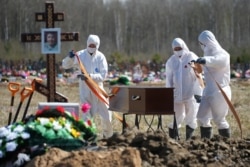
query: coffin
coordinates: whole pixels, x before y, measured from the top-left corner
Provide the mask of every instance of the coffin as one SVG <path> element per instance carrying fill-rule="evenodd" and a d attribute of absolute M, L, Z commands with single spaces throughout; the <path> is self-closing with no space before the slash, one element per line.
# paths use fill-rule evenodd
<path fill-rule="evenodd" d="M 114 97 L 113 95 L 110 99 L 110 103 L 109 110 L 114 111 L 130 114 L 161 114 L 172 115 L 174 114 L 173 95 L 173 88 L 158 87 L 140 86 L 114 86 L 111 90 L 115 90 Z"/>

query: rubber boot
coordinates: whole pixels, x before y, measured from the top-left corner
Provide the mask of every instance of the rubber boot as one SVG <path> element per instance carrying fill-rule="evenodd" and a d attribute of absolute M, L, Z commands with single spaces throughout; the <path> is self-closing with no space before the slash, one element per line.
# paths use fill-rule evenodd
<path fill-rule="evenodd" d="M 176 129 L 169 128 L 169 137 L 175 139 L 179 139 L 178 133 L 178 129 L 174 130 Z"/>
<path fill-rule="evenodd" d="M 187 125 L 186 126 L 186 140 L 189 140 L 193 135 L 194 129 Z"/>
<path fill-rule="evenodd" d="M 230 133 L 230 129 L 229 128 L 227 129 L 219 129 L 218 131 L 220 136 L 221 136 L 225 137 L 230 138 L 231 134 Z"/>
<path fill-rule="evenodd" d="M 200 127 L 201 138 L 206 138 L 210 139 L 212 136 L 212 127 Z"/>
<path fill-rule="evenodd" d="M 175 134 L 174 129 L 170 128 L 169 129 L 169 137 L 175 139 L 176 135 Z"/>

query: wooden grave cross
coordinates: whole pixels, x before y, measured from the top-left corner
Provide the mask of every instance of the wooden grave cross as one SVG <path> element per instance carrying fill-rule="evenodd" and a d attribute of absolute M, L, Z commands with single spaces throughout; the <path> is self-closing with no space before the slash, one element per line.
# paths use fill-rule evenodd
<path fill-rule="evenodd" d="M 56 92 L 56 82 L 55 77 L 56 79 L 55 70 L 56 72 L 55 65 L 55 54 L 46 54 L 47 62 L 47 93 L 45 89 L 45 93 L 44 91 L 44 86 L 42 87 L 43 91 L 44 92 L 39 92 L 47 96 L 48 100 L 48 102 L 52 102 L 59 101 L 58 99 L 63 99 L 65 98 L 60 98 L 58 94 Z M 64 21 L 64 13 L 54 13 L 54 2 L 47 1 L 45 4 L 45 13 L 36 13 L 35 15 L 37 23 L 38 22 L 46 22 L 46 28 L 54 28 L 54 25 L 55 21 Z M 41 42 L 41 33 L 22 33 L 21 36 L 21 41 L 24 42 Z M 71 33 L 61 33 L 61 41 L 79 41 L 79 33 L 75 32 Z"/>

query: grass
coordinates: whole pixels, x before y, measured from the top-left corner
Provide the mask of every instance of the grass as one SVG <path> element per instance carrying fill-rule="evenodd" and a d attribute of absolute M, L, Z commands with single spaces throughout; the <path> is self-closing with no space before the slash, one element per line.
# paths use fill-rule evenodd
<path fill-rule="evenodd" d="M 236 110 L 239 116 L 241 121 L 243 134 L 243 138 L 250 138 L 250 124 L 248 123 L 250 118 L 249 111 L 249 103 L 250 91 L 249 87 L 250 85 L 250 81 L 244 80 L 232 80 L 231 84 L 232 90 L 232 103 Z M 6 126 L 10 109 L 11 93 L 8 89 L 8 83 L 0 83 L 0 99 L 1 97 L 0 106 L 0 126 Z M 57 84 L 56 91 L 69 98 L 69 102 L 79 102 L 78 83 L 74 83 L 72 84 Z M 140 117 L 140 130 L 143 131 L 151 130 L 147 124 L 152 121 L 152 127 L 155 131 L 157 128 L 157 116 L 147 115 Z M 32 97 L 27 116 L 28 115 L 33 114 L 37 111 L 38 103 L 47 101 L 46 97 L 35 91 Z M 230 110 L 227 119 L 231 127 L 232 137 L 235 138 L 239 138 L 241 133 L 236 120 Z M 173 115 L 163 115 L 162 118 L 162 130 L 167 133 L 168 131 L 167 126 L 173 119 Z M 120 121 L 113 115 L 113 119 L 112 123 L 114 132 L 122 133 L 122 125 Z M 20 101 L 20 91 L 15 95 L 14 108 L 13 106 L 14 115 L 19 105 Z M 126 120 L 129 126 L 132 127 L 134 126 L 135 115 L 126 115 Z M 19 119 L 21 119 L 22 114 L 25 109 L 28 99 L 28 98 L 24 100 L 20 112 Z M 94 119 L 97 126 L 99 132 L 101 128 L 100 123 L 100 117 L 98 116 Z M 184 126 L 179 130 L 181 139 L 185 137 L 185 130 Z M 31 86 L 22 80 L 18 81 L 24 86 Z M 195 135 L 199 135 L 199 129 L 195 130 Z M 217 134 L 217 129 L 214 127 L 214 133 Z M 118 112 L 115 112 L 121 116 L 122 114 Z"/>

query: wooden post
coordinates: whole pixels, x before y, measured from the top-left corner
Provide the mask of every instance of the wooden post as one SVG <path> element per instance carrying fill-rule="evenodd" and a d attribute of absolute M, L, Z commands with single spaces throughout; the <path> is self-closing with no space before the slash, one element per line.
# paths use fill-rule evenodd
<path fill-rule="evenodd" d="M 55 102 L 56 100 L 55 96 L 56 96 L 56 80 L 55 58 L 55 54 L 46 54 L 47 64 L 47 70 L 46 68 L 47 74 L 47 86 L 49 93 L 47 97 L 48 98 L 48 102 Z M 64 21 L 64 13 L 54 13 L 54 2 L 45 2 L 45 12 L 43 13 L 36 13 L 35 17 L 37 22 L 45 22 L 46 24 L 46 28 L 54 28 L 54 25 L 55 21 Z M 41 42 L 41 33 L 25 33 L 21 34 L 21 41 L 24 42 Z M 61 33 L 61 41 L 78 41 L 79 39 L 79 33 L 72 32 L 74 33 Z"/>

